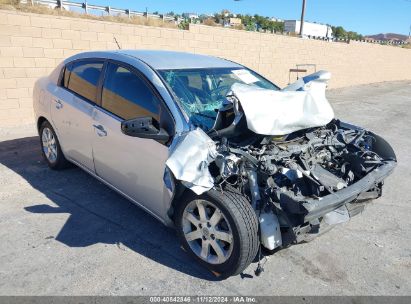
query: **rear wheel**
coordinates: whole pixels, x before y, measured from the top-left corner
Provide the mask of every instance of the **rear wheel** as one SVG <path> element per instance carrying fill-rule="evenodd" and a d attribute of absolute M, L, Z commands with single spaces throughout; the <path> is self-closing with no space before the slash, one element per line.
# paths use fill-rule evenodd
<path fill-rule="evenodd" d="M 228 189 L 223 192 L 212 190 L 198 197 L 193 193 L 187 193 L 182 203 L 177 207 L 175 220 L 179 237 L 184 247 L 198 262 L 219 275 L 224 278 L 241 273 L 254 259 L 257 253 L 259 244 L 258 237 L 258 221 L 255 213 L 249 202 L 245 197 L 233 190 Z"/>
<path fill-rule="evenodd" d="M 69 167 L 70 163 L 65 158 L 60 146 L 56 133 L 51 125 L 48 121 L 44 121 L 41 125 L 39 131 L 40 139 L 42 150 L 42 154 L 48 165 L 52 169 L 56 170 L 60 170 Z"/>

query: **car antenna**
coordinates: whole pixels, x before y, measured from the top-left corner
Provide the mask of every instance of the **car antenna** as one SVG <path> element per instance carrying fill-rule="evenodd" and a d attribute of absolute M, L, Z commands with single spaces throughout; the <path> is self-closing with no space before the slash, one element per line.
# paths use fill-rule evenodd
<path fill-rule="evenodd" d="M 114 35 L 114 39 L 118 47 L 118 49 L 122 50 L 121 49 L 121 47 L 118 42 L 115 36 Z"/>

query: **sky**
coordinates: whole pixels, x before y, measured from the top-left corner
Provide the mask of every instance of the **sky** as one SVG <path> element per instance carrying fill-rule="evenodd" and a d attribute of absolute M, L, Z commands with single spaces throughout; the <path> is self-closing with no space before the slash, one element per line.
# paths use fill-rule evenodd
<path fill-rule="evenodd" d="M 411 0 L 306 0 L 307 5 L 306 10 L 306 20 L 335 25 L 341 25 L 347 30 L 355 31 L 363 35 L 383 33 L 395 33 L 408 35 L 411 23 Z M 166 13 L 172 11 L 179 13 L 187 12 L 202 13 L 210 13 L 219 12 L 223 9 L 227 9 L 233 13 L 250 14 L 252 15 L 257 14 L 270 17 L 275 17 L 283 19 L 299 19 L 301 15 L 302 0 L 243 0 L 239 1 L 229 0 L 136 0 L 132 1 L 128 0 L 88 0 L 88 4 L 94 4 L 134 10 L 139 11 L 145 11 L 147 6 L 149 12 L 157 11 L 160 13 Z"/>

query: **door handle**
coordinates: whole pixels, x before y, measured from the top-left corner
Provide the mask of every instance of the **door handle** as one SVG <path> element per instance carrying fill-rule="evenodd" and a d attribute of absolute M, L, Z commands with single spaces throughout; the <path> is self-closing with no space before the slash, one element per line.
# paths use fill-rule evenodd
<path fill-rule="evenodd" d="M 56 109 L 61 109 L 63 106 L 63 102 L 62 104 L 61 100 L 55 100 L 56 104 L 56 106 L 55 104 Z"/>
<path fill-rule="evenodd" d="M 107 132 L 102 125 L 93 125 L 93 126 L 96 130 L 97 131 L 97 135 L 101 137 L 106 136 L 107 136 Z"/>

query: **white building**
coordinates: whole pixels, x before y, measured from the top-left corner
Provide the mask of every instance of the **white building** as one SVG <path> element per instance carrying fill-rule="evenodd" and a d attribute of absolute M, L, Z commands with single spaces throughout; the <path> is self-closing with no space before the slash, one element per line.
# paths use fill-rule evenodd
<path fill-rule="evenodd" d="M 194 20 L 199 19 L 199 15 L 196 13 L 184 13 L 182 14 L 183 18 Z"/>
<path fill-rule="evenodd" d="M 314 23 L 308 22 L 304 22 L 303 32 L 301 36 L 306 37 L 310 36 L 311 37 L 318 37 L 322 38 L 331 39 L 333 38 L 331 26 L 330 26 L 323 24 Z M 285 20 L 284 25 L 284 31 L 289 33 L 293 33 L 300 34 L 300 26 L 301 22 L 298 20 Z"/>
<path fill-rule="evenodd" d="M 242 22 L 240 18 L 237 18 L 232 17 L 228 18 L 224 18 L 222 21 L 223 26 L 226 27 L 230 27 L 241 26 Z"/>

